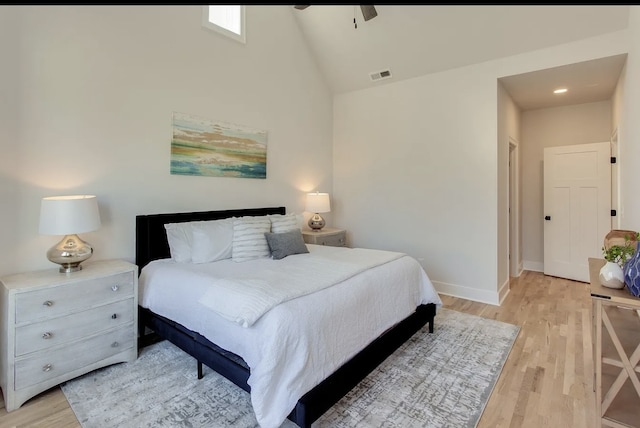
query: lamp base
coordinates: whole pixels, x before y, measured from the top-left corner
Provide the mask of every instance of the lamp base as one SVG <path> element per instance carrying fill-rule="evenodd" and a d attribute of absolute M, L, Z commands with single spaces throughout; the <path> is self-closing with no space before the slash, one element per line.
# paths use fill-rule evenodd
<path fill-rule="evenodd" d="M 67 235 L 57 244 L 50 248 L 47 252 L 47 257 L 51 262 L 62 265 L 59 269 L 59 273 L 69 273 L 81 270 L 80 262 L 81 263 L 91 257 L 94 249 L 86 242 L 81 239 L 75 234 Z"/>
<path fill-rule="evenodd" d="M 312 230 L 317 232 L 321 230 L 325 225 L 325 220 L 317 213 L 316 213 L 309 219 L 308 224 L 309 226 Z"/>

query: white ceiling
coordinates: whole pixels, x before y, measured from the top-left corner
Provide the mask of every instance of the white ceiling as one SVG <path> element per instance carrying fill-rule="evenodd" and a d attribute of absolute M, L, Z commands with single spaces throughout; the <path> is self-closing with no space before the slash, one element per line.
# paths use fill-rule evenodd
<path fill-rule="evenodd" d="M 365 23 L 359 6 L 335 5 L 313 5 L 303 10 L 291 9 L 334 94 L 357 90 L 548 47 L 625 29 L 628 24 L 628 5 L 600 6 L 513 5 L 509 6 L 476 5 L 454 6 L 422 5 L 415 6 L 395 5 L 375 5 L 378 16 Z M 524 109 L 530 109 L 597 101 L 609 99 L 626 60 L 626 55 L 613 57 L 503 78 L 501 81 L 516 103 Z M 393 78 L 371 81 L 369 74 L 386 69 L 390 70 Z M 569 87 L 569 91 L 562 97 L 555 96 L 551 90 L 561 85 Z M 356 17 L 357 29 L 353 25 Z"/>
<path fill-rule="evenodd" d="M 620 73 L 626 61 L 627 55 L 623 54 L 539 71 L 506 77 L 499 79 L 514 101 L 524 110 L 528 110 L 600 101 L 610 99 L 615 89 Z M 561 94 L 554 94 L 553 91 L 559 88 L 566 88 L 568 92 Z"/>

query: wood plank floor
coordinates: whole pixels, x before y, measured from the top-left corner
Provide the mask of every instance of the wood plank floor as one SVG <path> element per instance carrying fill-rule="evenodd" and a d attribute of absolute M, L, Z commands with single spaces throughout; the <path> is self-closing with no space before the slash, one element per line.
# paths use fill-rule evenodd
<path fill-rule="evenodd" d="M 511 280 L 511 290 L 504 303 L 499 307 L 441 295 L 445 308 L 519 325 L 521 330 L 477 428 L 526 427 L 590 428 L 595 426 L 595 395 L 593 391 L 593 366 L 591 346 L 591 303 L 588 284 L 546 276 L 541 273 L 526 271 L 519 277 Z M 20 408 L 10 413 L 0 407 L 0 428 L 19 427 L 80 427 L 61 390 L 56 387 L 30 400 Z"/>
<path fill-rule="evenodd" d="M 521 330 L 479 423 L 477 428 L 522 427 L 590 428 L 595 426 L 595 394 L 593 390 L 593 364 L 591 334 L 591 300 L 589 292 L 589 284 L 546 276 L 541 273 L 525 271 L 519 278 L 511 280 L 511 291 L 500 307 L 482 304 L 441 295 L 445 307 L 459 311 L 518 325 Z"/>

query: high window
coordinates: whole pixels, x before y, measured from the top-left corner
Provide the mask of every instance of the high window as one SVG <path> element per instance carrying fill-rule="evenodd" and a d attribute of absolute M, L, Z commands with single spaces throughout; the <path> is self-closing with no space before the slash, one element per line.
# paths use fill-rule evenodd
<path fill-rule="evenodd" d="M 239 5 L 208 5 L 203 7 L 203 19 L 202 25 L 212 30 L 238 41 L 245 43 L 245 6 Z"/>

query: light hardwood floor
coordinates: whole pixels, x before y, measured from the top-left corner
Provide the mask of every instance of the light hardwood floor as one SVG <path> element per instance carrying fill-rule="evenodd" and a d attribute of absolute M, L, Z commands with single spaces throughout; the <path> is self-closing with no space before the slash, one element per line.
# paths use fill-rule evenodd
<path fill-rule="evenodd" d="M 525 271 L 519 278 L 511 280 L 511 290 L 504 303 L 499 307 L 441 295 L 445 308 L 519 325 L 521 330 L 479 423 L 477 428 L 521 427 L 590 428 L 595 426 L 595 395 L 593 391 L 593 369 L 591 335 L 591 303 L 588 284 L 546 276 L 541 273 Z M 80 427 L 61 390 L 56 387 L 30 400 L 20 408 L 7 414 L 3 406 L 0 410 L 0 427 Z"/>

